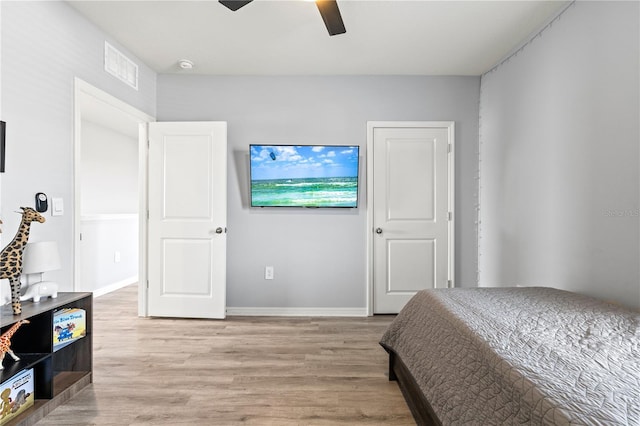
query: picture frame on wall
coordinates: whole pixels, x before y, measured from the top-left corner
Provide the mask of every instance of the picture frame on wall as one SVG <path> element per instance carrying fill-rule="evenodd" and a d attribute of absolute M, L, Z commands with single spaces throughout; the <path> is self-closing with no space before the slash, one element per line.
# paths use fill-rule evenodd
<path fill-rule="evenodd" d="M 6 153 L 5 146 L 6 123 L 4 121 L 0 121 L 0 173 L 4 173 L 5 171 L 5 151 Z"/>

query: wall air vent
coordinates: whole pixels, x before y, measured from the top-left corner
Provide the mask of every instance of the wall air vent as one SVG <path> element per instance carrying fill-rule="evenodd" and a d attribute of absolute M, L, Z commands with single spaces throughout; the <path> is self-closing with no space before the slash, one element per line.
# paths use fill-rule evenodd
<path fill-rule="evenodd" d="M 119 79 L 136 90 L 138 90 L 138 66 L 131 60 L 110 44 L 105 41 L 104 60 L 105 71 Z"/>

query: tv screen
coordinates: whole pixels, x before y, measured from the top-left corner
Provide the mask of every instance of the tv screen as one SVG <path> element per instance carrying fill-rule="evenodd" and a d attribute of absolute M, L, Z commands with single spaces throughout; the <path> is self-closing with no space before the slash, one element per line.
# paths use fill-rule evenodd
<path fill-rule="evenodd" d="M 359 146 L 335 145 L 263 145 L 251 144 L 250 149 L 251 207 L 270 207 L 357 208 L 358 190 Z"/>

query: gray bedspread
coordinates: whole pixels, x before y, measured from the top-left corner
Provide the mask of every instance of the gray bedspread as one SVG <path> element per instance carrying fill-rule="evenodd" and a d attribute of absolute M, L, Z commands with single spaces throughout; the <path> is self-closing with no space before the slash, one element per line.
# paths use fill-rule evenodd
<path fill-rule="evenodd" d="M 621 425 L 640 426 L 640 314 L 590 298 L 552 288 L 530 287 L 526 288 L 486 288 L 426 290 L 415 295 L 391 324 L 379 343 L 387 349 L 394 351 L 403 361 L 430 403 L 435 413 L 444 425 Z"/>

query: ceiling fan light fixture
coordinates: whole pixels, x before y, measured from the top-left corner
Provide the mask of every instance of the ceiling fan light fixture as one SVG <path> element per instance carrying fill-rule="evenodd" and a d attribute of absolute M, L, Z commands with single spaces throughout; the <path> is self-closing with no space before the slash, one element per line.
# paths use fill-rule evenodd
<path fill-rule="evenodd" d="M 325 24 L 330 36 L 346 33 L 346 29 L 336 0 L 316 0 L 315 2 Z"/>
<path fill-rule="evenodd" d="M 186 59 L 182 59 L 178 61 L 178 65 L 181 69 L 185 70 L 189 70 L 193 69 L 194 65 L 195 64 L 191 61 Z"/>
<path fill-rule="evenodd" d="M 319 11 L 330 36 L 346 33 L 346 29 L 336 0 L 307 0 L 310 1 L 315 1 L 317 7 Z M 236 11 L 254 0 L 218 0 L 219 3 L 232 11 Z"/>
<path fill-rule="evenodd" d="M 237 11 L 237 10 L 251 2 L 253 0 L 219 0 L 219 4 L 220 3 L 232 11 Z"/>

